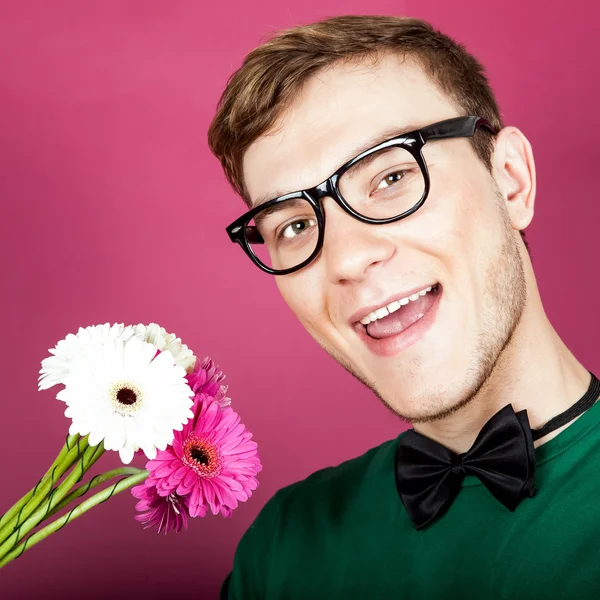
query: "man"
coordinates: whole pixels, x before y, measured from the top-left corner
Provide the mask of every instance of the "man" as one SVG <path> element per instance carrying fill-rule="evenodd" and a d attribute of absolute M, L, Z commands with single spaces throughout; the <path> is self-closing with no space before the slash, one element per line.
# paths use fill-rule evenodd
<path fill-rule="evenodd" d="M 523 232 L 533 218 L 536 185 L 531 143 L 517 127 L 504 126 L 482 67 L 464 48 L 419 19 L 347 16 L 286 31 L 251 52 L 229 82 L 209 132 L 210 147 L 249 210 L 227 229 L 258 269 L 275 276 L 281 294 L 316 342 L 414 428 L 356 458 L 277 491 L 245 534 L 237 550 L 233 570 L 223 585 L 221 598 L 597 598 L 600 593 L 600 413 L 598 380 L 577 360 L 561 340 L 544 314 Z"/>

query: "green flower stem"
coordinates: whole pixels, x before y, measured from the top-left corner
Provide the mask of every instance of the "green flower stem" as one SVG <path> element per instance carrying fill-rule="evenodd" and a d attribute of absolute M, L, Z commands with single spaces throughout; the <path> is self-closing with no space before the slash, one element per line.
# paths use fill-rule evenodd
<path fill-rule="evenodd" d="M 63 527 L 69 522 L 80 516 L 88 510 L 100 503 L 104 502 L 114 495 L 145 480 L 149 472 L 144 470 L 136 474 L 123 478 L 111 486 L 94 495 L 75 507 L 66 515 L 54 521 L 42 529 L 31 535 L 28 539 L 6 554 L 0 561 L 0 568 L 19 556 L 52 533 Z"/>
<path fill-rule="evenodd" d="M 87 436 L 78 438 L 71 443 L 71 436 L 67 439 L 66 448 L 68 443 L 71 447 L 64 452 L 62 451 L 52 466 L 33 489 L 25 496 L 26 500 L 21 499 L 9 510 L 3 518 L 3 524 L 0 528 L 0 542 L 6 540 L 32 513 L 46 498 L 51 493 L 54 486 L 68 469 L 78 460 L 88 447 Z M 62 459 L 59 459 L 62 454 Z"/>
<path fill-rule="evenodd" d="M 50 512 L 49 517 L 53 516 L 56 513 L 76 499 L 85 494 L 95 487 L 114 477 L 134 475 L 142 472 L 141 469 L 133 467 L 120 467 L 104 473 L 96 475 L 88 482 L 76 488 L 57 505 Z"/>
<path fill-rule="evenodd" d="M 60 485 L 52 490 L 47 499 L 33 512 L 35 507 L 30 508 L 35 497 L 25 507 L 24 514 L 28 513 L 28 518 L 17 527 L 0 545 L 0 557 L 11 551 L 16 545 L 26 534 L 43 520 L 48 517 L 51 509 L 59 503 L 67 494 L 75 483 L 79 482 L 83 477 L 85 473 L 104 452 L 103 443 L 100 443 L 98 447 L 94 447 L 88 446 L 79 460 L 73 469 Z"/>
<path fill-rule="evenodd" d="M 49 469 L 35 487 L 31 490 L 9 509 L 0 519 L 0 531 L 34 495 L 39 488 L 48 480 L 52 480 L 56 473 L 58 465 L 60 465 L 68 452 L 72 449 L 80 434 L 76 434 L 67 436 L 66 441 L 57 457 Z"/>

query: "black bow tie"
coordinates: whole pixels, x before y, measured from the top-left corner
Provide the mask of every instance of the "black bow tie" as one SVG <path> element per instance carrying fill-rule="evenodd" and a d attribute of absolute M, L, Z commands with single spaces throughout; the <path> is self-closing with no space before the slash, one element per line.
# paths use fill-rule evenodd
<path fill-rule="evenodd" d="M 578 402 L 537 430 L 531 430 L 526 409 L 515 413 L 510 404 L 501 409 L 484 425 L 471 448 L 465 453 L 457 454 L 435 441 L 411 429 L 405 432 L 399 441 L 395 456 L 395 474 L 397 490 L 410 518 L 418 531 L 441 516 L 448 509 L 461 488 L 465 475 L 476 475 L 495 498 L 513 512 L 523 497 L 534 497 L 535 453 L 533 442 L 569 422 L 593 405 L 600 393 L 600 382 L 590 371 L 591 381 L 588 390 Z"/>

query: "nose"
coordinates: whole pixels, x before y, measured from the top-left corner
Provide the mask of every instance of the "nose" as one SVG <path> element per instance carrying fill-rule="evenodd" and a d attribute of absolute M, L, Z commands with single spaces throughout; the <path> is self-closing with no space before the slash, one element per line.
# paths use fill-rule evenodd
<path fill-rule="evenodd" d="M 344 283 L 361 281 L 368 276 L 373 268 L 388 261 L 394 254 L 396 250 L 395 244 L 383 234 L 385 225 L 374 225 L 361 222 L 346 212 L 331 197 L 326 197 L 321 200 L 325 216 L 325 234 L 321 258 L 324 262 L 329 280 L 333 283 Z"/>

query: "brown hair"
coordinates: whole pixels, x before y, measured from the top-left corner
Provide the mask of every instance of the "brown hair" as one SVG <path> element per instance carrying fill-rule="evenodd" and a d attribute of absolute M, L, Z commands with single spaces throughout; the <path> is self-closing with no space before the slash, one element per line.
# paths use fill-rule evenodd
<path fill-rule="evenodd" d="M 449 98 L 462 114 L 485 117 L 498 131 L 503 125 L 498 106 L 482 65 L 464 47 L 422 20 L 404 17 L 348 15 L 326 19 L 315 23 L 278 32 L 268 41 L 250 52 L 239 69 L 232 74 L 220 99 L 217 112 L 209 128 L 208 139 L 210 149 L 221 163 L 227 178 L 237 193 L 250 205 L 250 200 L 244 183 L 242 163 L 245 151 L 254 141 L 274 127 L 278 119 L 290 104 L 306 80 L 320 70 L 338 64 L 370 59 L 375 61 L 385 53 L 395 53 L 416 60 L 430 78 Z M 475 151 L 490 171 L 494 140 L 491 136 L 479 134 L 470 139 Z M 525 234 L 521 230 L 521 235 L 528 250 Z"/>

